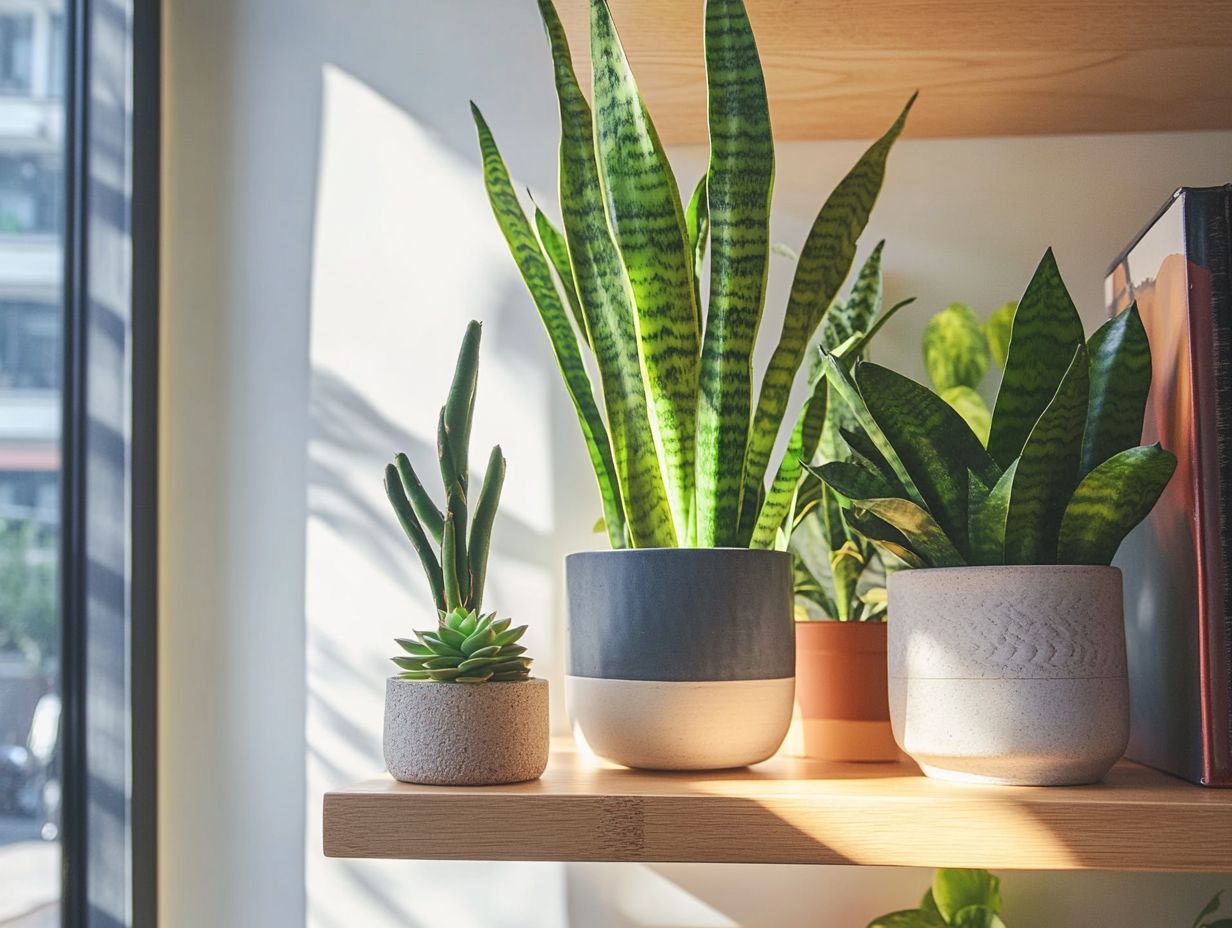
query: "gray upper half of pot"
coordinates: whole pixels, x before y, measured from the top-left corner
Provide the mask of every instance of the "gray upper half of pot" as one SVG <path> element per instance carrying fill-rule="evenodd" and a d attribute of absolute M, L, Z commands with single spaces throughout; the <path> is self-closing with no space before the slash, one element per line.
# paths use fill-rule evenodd
<path fill-rule="evenodd" d="M 791 556 L 785 552 L 745 549 L 622 549 L 579 553 L 566 556 L 569 615 L 568 673 L 574 676 L 675 682 L 774 679 L 793 677 L 795 656 Z"/>

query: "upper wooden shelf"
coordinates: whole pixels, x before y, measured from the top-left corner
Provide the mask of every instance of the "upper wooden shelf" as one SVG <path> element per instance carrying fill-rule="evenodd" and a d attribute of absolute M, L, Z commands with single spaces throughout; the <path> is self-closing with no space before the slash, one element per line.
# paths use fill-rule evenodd
<path fill-rule="evenodd" d="M 974 787 L 926 779 L 910 764 L 824 764 L 780 757 L 750 769 L 701 774 L 636 772 L 577 755 L 570 742 L 559 741 L 543 780 L 514 786 L 475 788 L 420 787 L 397 783 L 386 776 L 324 796 L 324 851 L 330 857 L 504 860 L 803 863 L 1047 869 L 1232 872 L 1232 792 L 1199 788 L 1135 764 L 1121 763 L 1101 786 L 1064 788 Z"/>
<path fill-rule="evenodd" d="M 1004 0 L 995 4 L 982 0 L 746 0 L 765 70 L 775 135 L 782 139 L 876 138 L 888 127 L 913 89 L 922 92 L 905 134 L 910 137 L 956 137 L 1232 128 L 1232 0 Z M 702 36 L 702 0 L 609 0 L 615 21 L 662 139 L 671 143 L 701 143 L 707 141 Z M 588 0 L 557 0 L 584 88 L 589 87 Z"/>

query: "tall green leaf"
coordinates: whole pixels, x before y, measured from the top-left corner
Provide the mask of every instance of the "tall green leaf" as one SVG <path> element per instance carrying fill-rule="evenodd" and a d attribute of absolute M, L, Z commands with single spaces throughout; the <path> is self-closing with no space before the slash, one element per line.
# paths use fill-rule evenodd
<path fill-rule="evenodd" d="M 764 301 L 769 251 L 769 214 L 774 172 L 774 148 L 764 81 L 752 31 L 742 0 L 708 0 L 705 6 L 705 49 L 708 97 L 710 157 L 706 180 L 711 254 L 709 303 L 701 357 L 697 422 L 696 506 L 697 544 L 703 547 L 736 545 L 752 398 L 752 354 Z"/>
<path fill-rule="evenodd" d="M 698 330 L 702 331 L 703 321 L 701 317 L 702 307 L 700 291 L 700 284 L 709 237 L 709 219 L 706 187 L 707 177 L 703 175 L 696 186 L 685 211 L 686 229 L 694 264 L 694 289 L 698 315 L 697 322 Z"/>
<path fill-rule="evenodd" d="M 492 530 L 505 477 L 506 463 L 499 445 L 492 449 L 476 506 L 468 547 L 468 565 L 471 587 L 471 609 L 481 610 Z"/>
<path fill-rule="evenodd" d="M 1088 361 L 1085 348 L 1080 343 L 1052 399 L 1031 431 L 1019 459 L 1011 494 L 1006 526 L 1005 564 L 1047 564 L 1055 562 L 1058 534 L 1063 512 L 1077 482 L 1088 396 Z"/>
<path fill-rule="evenodd" d="M 969 475 L 970 486 L 969 505 L 969 543 L 972 565 L 1000 565 L 1005 563 L 1005 550 L 1006 528 L 1011 492 L 1018 464 L 1017 460 L 1010 465 L 991 489 L 984 485 L 976 475 Z"/>
<path fill-rule="evenodd" d="M 1051 249 L 1043 257 L 1014 314 L 1011 339 L 1003 379 L 996 401 L 988 446 L 992 458 L 1004 469 L 1021 454 L 1028 436 L 1056 392 L 1077 347 L 1084 343 L 1082 323 L 1062 280 Z"/>
<path fill-rule="evenodd" d="M 901 532 L 906 538 L 912 550 L 924 558 L 930 567 L 944 567 L 965 566 L 966 560 L 942 527 L 926 510 L 907 500 L 899 498 L 875 498 L 853 501 L 858 510 L 863 510 L 881 519 Z"/>
<path fill-rule="evenodd" d="M 404 453 L 398 453 L 395 457 L 394 464 L 399 476 L 401 484 L 420 523 L 432 537 L 438 546 L 441 542 L 443 533 L 443 514 L 430 497 L 412 466 L 408 456 Z"/>
<path fill-rule="evenodd" d="M 571 322 L 552 281 L 548 264 L 511 184 L 508 172 L 490 131 L 478 108 L 472 104 L 472 113 L 477 129 L 483 161 L 485 184 L 494 213 L 546 329 L 558 364 L 575 407 L 601 494 L 605 522 L 612 547 L 626 547 L 625 514 L 607 430 L 595 401 Z"/>
<path fill-rule="evenodd" d="M 385 491 L 400 525 L 420 560 L 427 577 L 433 601 L 439 611 L 445 609 L 444 586 L 442 568 L 412 507 L 403 489 L 397 468 L 390 464 L 385 467 L 384 482 Z"/>
<path fill-rule="evenodd" d="M 567 243 L 563 235 L 551 222 L 536 204 L 534 215 L 535 226 L 540 241 L 557 275 L 577 327 L 577 331 L 584 343 L 589 344 L 590 340 L 571 265 Z"/>
<path fill-rule="evenodd" d="M 642 385 L 632 294 L 626 273 L 607 224 L 595 160 L 590 108 L 578 87 L 563 30 L 550 2 L 542 0 L 540 4 L 553 53 L 562 127 L 560 179 L 562 210 L 579 288 L 598 357 L 605 400 L 632 543 L 636 546 L 670 546 L 676 543 Z"/>
<path fill-rule="evenodd" d="M 793 383 L 808 344 L 850 270 L 858 237 L 863 231 L 883 181 L 888 153 L 901 133 L 915 98 L 914 93 L 893 125 L 867 151 L 833 191 L 815 219 L 802 249 L 791 288 L 780 337 L 764 375 L 749 438 L 745 482 L 763 482 L 771 453 L 784 417 Z"/>
<path fill-rule="evenodd" d="M 877 243 L 858 273 L 849 298 L 846 302 L 835 302 L 826 313 L 821 324 L 819 340 L 822 347 L 833 352 L 854 335 L 868 331 L 881 308 L 882 294 L 882 282 L 881 259 L 886 240 L 882 240 Z"/>
<path fill-rule="evenodd" d="M 560 165 L 560 198 L 565 234 L 587 326 L 598 363 L 623 509 L 627 517 L 630 540 L 634 547 L 672 547 L 678 540 L 652 429 L 641 367 L 633 295 L 625 268 L 608 224 L 607 209 L 599 188 L 591 110 L 576 80 L 565 33 L 550 0 L 540 0 L 539 6 L 551 48 L 561 124 Z"/>
<path fill-rule="evenodd" d="M 1119 452 L 1096 467 L 1084 477 L 1066 506 L 1061 522 L 1056 561 L 1067 564 L 1109 564 L 1124 537 L 1149 513 L 1173 474 L 1176 464 L 1175 456 L 1155 444 L 1147 447 L 1136 447 Z"/>
<path fill-rule="evenodd" d="M 775 543 L 781 527 L 789 541 L 791 524 L 786 518 L 792 510 L 802 468 L 803 434 L 809 415 L 811 400 L 806 402 L 798 418 L 774 479 L 764 501 L 749 544 L 753 548 L 772 548 Z"/>
<path fill-rule="evenodd" d="M 1096 331 L 1088 343 L 1090 363 L 1090 386 L 1089 405 L 1083 442 L 1081 475 L 1087 474 L 1101 463 L 1119 452 L 1136 445 L 1141 440 L 1142 426 L 1152 374 L 1149 343 L 1136 304 L 1107 322 Z"/>
<path fill-rule="evenodd" d="M 450 577 L 448 565 L 453 564 L 463 568 L 467 563 L 467 539 L 468 511 L 467 482 L 463 465 L 448 424 L 448 405 L 441 409 L 438 425 L 437 447 L 441 474 L 446 494 L 446 507 L 443 527 L 441 560 L 442 569 L 446 571 L 446 590 L 448 595 Z M 454 578 L 457 582 L 458 604 L 465 604 L 469 599 L 470 592 L 469 575 L 463 570 L 458 570 Z"/>
<path fill-rule="evenodd" d="M 990 359 L 989 345 L 978 319 L 972 309 L 965 304 L 953 303 L 932 317 L 925 329 L 923 340 L 923 350 L 925 367 L 936 391 L 940 393 L 955 387 L 977 388 L 988 370 Z"/>
<path fill-rule="evenodd" d="M 894 487 L 879 474 L 853 462 L 841 461 L 831 461 L 817 467 L 805 465 L 807 471 L 815 476 L 833 491 L 852 502 L 874 498 L 889 498 L 896 495 Z"/>
<path fill-rule="evenodd" d="M 961 550 L 967 546 L 968 472 L 974 472 L 987 486 L 995 483 L 1001 473 L 967 423 L 942 399 L 923 386 L 891 370 L 869 362 L 861 362 L 855 367 L 854 377 L 869 412 L 891 444 L 924 500 L 927 509 Z"/>
<path fill-rule="evenodd" d="M 678 187 L 619 40 L 605 0 L 591 0 L 591 57 L 593 73 L 594 131 L 600 187 L 607 204 L 607 213 L 627 272 L 637 310 L 641 358 L 651 402 L 652 424 L 663 457 L 668 495 L 679 538 L 692 536 L 699 341 L 693 264 Z"/>

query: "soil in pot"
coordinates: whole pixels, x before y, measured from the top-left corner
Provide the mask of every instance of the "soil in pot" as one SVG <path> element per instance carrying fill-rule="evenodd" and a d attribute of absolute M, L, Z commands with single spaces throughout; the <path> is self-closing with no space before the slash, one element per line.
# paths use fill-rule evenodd
<path fill-rule="evenodd" d="M 887 688 L 887 630 L 884 622 L 801 621 L 796 623 L 796 682 L 795 711 L 787 743 L 790 754 L 828 761 L 886 762 L 898 760 L 902 756 L 892 735 Z"/>

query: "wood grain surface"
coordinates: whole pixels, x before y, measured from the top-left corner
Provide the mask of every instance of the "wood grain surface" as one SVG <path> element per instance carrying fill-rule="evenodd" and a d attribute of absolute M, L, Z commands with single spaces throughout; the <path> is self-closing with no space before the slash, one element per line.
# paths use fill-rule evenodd
<path fill-rule="evenodd" d="M 1098 786 L 1063 788 L 965 786 L 923 778 L 911 764 L 835 764 L 780 757 L 749 769 L 698 774 L 632 771 L 579 755 L 570 741 L 556 741 L 546 775 L 539 781 L 511 786 L 459 788 L 410 786 L 383 777 L 326 794 L 324 801 L 324 851 L 330 857 L 503 860 L 807 863 L 1048 869 L 1232 872 L 1232 791 L 1203 789 L 1131 763 L 1122 763 Z"/>
<path fill-rule="evenodd" d="M 1232 108 L 1232 0 L 1092 0 L 1080 3 L 1066 0 L 988 2 L 984 0 L 746 0 L 765 70 L 775 136 L 782 139 L 875 138 L 889 125 L 913 89 L 922 93 L 906 131 L 907 137 L 954 137 L 1231 128 Z M 672 143 L 705 143 L 705 82 L 702 53 L 702 0 L 609 0 L 613 16 L 662 139 Z M 589 92 L 588 0 L 557 0 L 583 86 Z"/>

